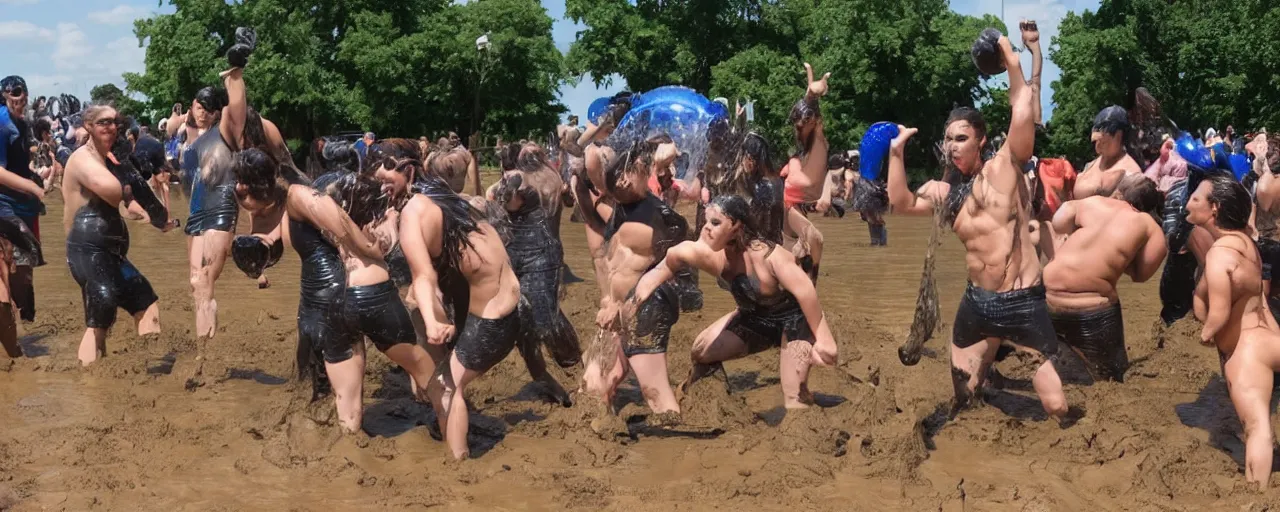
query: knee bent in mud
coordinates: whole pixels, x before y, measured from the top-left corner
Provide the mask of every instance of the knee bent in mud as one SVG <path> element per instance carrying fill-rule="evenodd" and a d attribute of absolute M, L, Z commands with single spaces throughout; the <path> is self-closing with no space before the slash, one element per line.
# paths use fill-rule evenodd
<path fill-rule="evenodd" d="M 960 348 L 966 348 L 988 338 L 998 338 L 1026 348 L 1036 350 L 1050 362 L 1055 364 L 1060 354 L 1057 337 L 1045 298 L 1045 289 L 1043 285 L 1005 292 L 992 292 L 976 287 L 970 282 L 958 308 L 953 326 L 953 344 Z"/>

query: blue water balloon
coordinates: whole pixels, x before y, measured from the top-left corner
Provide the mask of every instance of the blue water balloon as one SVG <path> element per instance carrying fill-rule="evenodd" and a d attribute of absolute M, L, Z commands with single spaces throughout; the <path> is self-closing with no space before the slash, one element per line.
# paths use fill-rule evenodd
<path fill-rule="evenodd" d="M 679 151 L 687 155 L 688 163 L 679 178 L 690 180 L 705 163 L 708 149 L 707 131 L 713 122 L 727 119 L 729 114 L 725 106 L 709 99 L 690 88 L 678 86 L 663 86 L 632 98 L 631 109 L 620 121 L 610 144 L 624 146 L 662 134 L 671 137 Z"/>
<path fill-rule="evenodd" d="M 1227 156 L 1230 171 L 1231 171 L 1237 180 L 1242 180 L 1251 170 L 1251 163 L 1246 155 L 1240 154 L 1232 154 Z"/>
<path fill-rule="evenodd" d="M 1191 170 L 1203 172 L 1214 169 L 1216 166 L 1212 152 L 1209 148 L 1205 147 L 1202 141 L 1189 133 L 1185 132 L 1175 141 L 1175 149 L 1180 157 L 1186 160 Z"/>
<path fill-rule="evenodd" d="M 612 97 L 607 96 L 596 99 L 589 105 L 587 113 L 586 120 L 594 124 L 598 124 L 601 116 L 606 112 Z"/>
<path fill-rule="evenodd" d="M 872 125 L 866 132 L 862 138 L 859 149 L 860 155 L 859 170 L 861 177 L 873 181 L 879 178 L 885 158 L 888 154 L 892 140 L 899 135 L 898 125 L 888 122 L 879 122 Z"/>

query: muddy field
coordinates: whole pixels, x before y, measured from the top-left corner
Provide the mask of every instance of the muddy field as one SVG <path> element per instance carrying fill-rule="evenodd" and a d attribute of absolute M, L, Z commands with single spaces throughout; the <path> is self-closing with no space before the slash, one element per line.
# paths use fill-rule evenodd
<path fill-rule="evenodd" d="M 632 437 L 601 440 L 588 426 L 591 410 L 546 404 L 514 354 L 471 388 L 473 460 L 456 464 L 425 426 L 435 416 L 408 396 L 406 377 L 372 349 L 367 373 L 365 435 L 342 436 L 334 422 L 332 401 L 308 404 L 309 391 L 292 380 L 299 264 L 292 250 L 269 274 L 274 286 L 264 291 L 229 264 L 218 284 L 219 332 L 203 349 L 195 342 L 183 236 L 133 222 L 131 257 L 161 296 L 163 335 L 140 341 L 124 314 L 108 340 L 109 356 L 89 370 L 79 369 L 75 350 L 83 330 L 80 294 L 65 265 L 60 199 L 54 198 L 41 222 L 49 265 L 37 270 L 38 320 L 24 327 L 25 360 L 0 359 L 0 510 L 349 510 L 383 508 L 473 510 L 943 510 L 947 511 L 1166 510 L 1264 510 L 1280 506 L 1280 494 L 1252 492 L 1243 484 L 1241 430 L 1229 403 L 1215 353 L 1195 342 L 1199 324 L 1184 319 L 1157 343 L 1158 283 L 1124 284 L 1121 291 L 1132 368 L 1125 384 L 1068 385 L 1068 398 L 1087 411 L 1083 420 L 1066 430 L 1046 421 L 1030 389 L 1030 366 L 1013 357 L 997 367 L 1006 379 L 987 393 L 987 405 L 945 421 L 952 390 L 946 358 L 951 319 L 965 283 L 960 246 L 950 234 L 940 250 L 938 277 L 944 323 L 919 366 L 902 367 L 895 351 L 908 333 L 928 230 L 925 220 L 890 218 L 888 248 L 869 248 L 866 225 L 855 219 L 819 219 L 828 244 L 818 289 L 842 351 L 839 368 L 815 370 L 810 383 L 822 408 L 783 413 L 776 350 L 726 364 L 728 377 L 700 381 L 683 401 L 685 425 L 666 429 L 645 427 L 646 410 L 632 380 L 623 394 Z M 584 339 L 592 337 L 597 290 L 591 281 L 582 225 L 565 223 L 566 261 L 585 281 L 569 285 L 565 308 Z M 705 278 L 706 308 L 683 317 L 672 336 L 671 375 L 676 382 L 689 371 L 688 349 L 697 332 L 732 308 L 730 297 Z M 577 373 L 557 375 L 570 390 L 577 387 Z"/>

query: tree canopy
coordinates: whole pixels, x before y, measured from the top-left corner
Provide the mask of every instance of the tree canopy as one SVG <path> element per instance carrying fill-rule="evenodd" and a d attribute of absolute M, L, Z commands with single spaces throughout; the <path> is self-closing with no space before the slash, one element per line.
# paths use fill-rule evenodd
<path fill-rule="evenodd" d="M 98 104 L 111 104 L 121 114 L 133 117 L 137 117 L 144 114 L 145 108 L 143 103 L 130 97 L 115 84 L 108 83 L 93 87 L 90 92 L 91 101 Z M 151 124 L 145 119 L 136 119 L 142 124 Z"/>
<path fill-rule="evenodd" d="M 1241 131 L 1280 126 L 1280 63 L 1275 57 L 1280 46 L 1280 12 L 1270 0 L 1104 0 L 1096 12 L 1068 13 L 1050 49 L 1050 56 L 1062 71 L 1062 78 L 1053 84 L 1055 108 L 1052 120 L 1050 143 L 1041 152 L 1065 155 L 1079 162 L 1093 157 L 1089 134 L 1095 114 L 1112 103 L 1132 108 L 1135 89 L 1145 86 L 1161 104 L 1164 114 L 1186 131 L 1233 125 Z"/>
<path fill-rule="evenodd" d="M 477 126 L 482 132 L 520 136 L 548 131 L 563 110 L 556 93 L 565 76 L 562 59 L 551 38 L 552 21 L 537 0 L 483 0 L 457 4 L 448 0 L 255 0 L 231 3 L 220 0 L 169 0 L 177 12 L 135 21 L 135 36 L 148 42 L 145 73 L 124 75 L 129 89 L 147 95 L 149 108 L 166 112 L 174 102 L 188 103 L 199 88 L 219 84 L 218 73 L 227 66 L 222 56 L 233 43 L 236 26 L 250 26 L 258 31 L 258 46 L 245 73 L 251 106 L 276 122 L 290 139 L 305 139 L 342 130 L 372 129 L 383 136 L 434 136 L 450 130 L 465 134 Z M 491 44 L 487 51 L 477 51 L 475 40 L 487 33 Z"/>

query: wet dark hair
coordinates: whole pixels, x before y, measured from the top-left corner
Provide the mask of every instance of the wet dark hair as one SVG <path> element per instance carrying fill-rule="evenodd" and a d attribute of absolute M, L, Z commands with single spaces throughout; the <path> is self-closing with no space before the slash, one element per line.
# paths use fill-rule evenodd
<path fill-rule="evenodd" d="M 418 141 L 404 138 L 389 138 L 380 140 L 368 148 L 363 171 L 367 173 L 375 172 L 381 167 L 397 168 L 400 160 L 421 160 L 422 157 Z"/>
<path fill-rule="evenodd" d="M 829 170 L 839 170 L 848 168 L 848 157 L 842 152 L 836 152 L 829 155 L 827 168 Z"/>
<path fill-rule="evenodd" d="M 265 131 L 263 120 L 259 113 L 251 107 L 248 107 L 243 133 L 244 145 L 243 149 L 255 147 L 264 149 L 270 151 L 274 149 L 269 147 Z"/>
<path fill-rule="evenodd" d="M 633 94 L 628 91 L 623 91 L 614 95 L 610 100 L 605 113 L 603 117 L 616 124 L 629 112 L 632 106 Z M 600 123 L 602 119 L 590 120 L 595 123 Z"/>
<path fill-rule="evenodd" d="M 247 189 L 245 195 L 256 200 L 278 205 L 283 202 L 286 196 L 289 183 L 282 178 L 279 167 L 280 163 L 269 153 L 259 148 L 250 148 L 236 154 L 233 166 L 233 171 L 238 183 Z"/>
<path fill-rule="evenodd" d="M 128 128 L 126 133 L 131 136 L 136 140 L 140 134 L 140 129 L 136 126 Z"/>
<path fill-rule="evenodd" d="M 809 101 L 806 97 L 799 100 L 794 104 L 790 111 L 788 118 L 788 122 L 792 125 L 795 138 L 796 147 L 796 156 L 805 154 L 810 148 L 812 140 L 802 140 L 800 131 L 794 128 L 795 124 L 812 119 L 821 119 L 821 110 L 817 101 Z M 811 133 L 810 138 L 814 135 Z"/>
<path fill-rule="evenodd" d="M 31 124 L 33 135 L 38 142 L 42 142 L 44 136 L 52 131 L 52 125 L 49 119 L 45 118 L 38 118 Z"/>
<path fill-rule="evenodd" d="M 517 168 L 520 155 L 522 149 L 522 145 L 518 143 L 508 143 L 502 150 L 500 156 L 501 171 L 511 171 Z"/>
<path fill-rule="evenodd" d="M 653 163 L 653 153 L 657 146 L 648 141 L 637 141 L 629 148 L 618 155 L 605 171 L 605 184 L 608 191 L 612 193 L 616 190 L 618 180 L 625 174 L 628 175 L 648 173 Z"/>
<path fill-rule="evenodd" d="M 318 167 L 319 175 L 333 172 L 354 173 L 358 171 L 360 163 L 359 155 L 355 148 L 353 143 L 340 137 L 322 137 L 323 145 L 313 144 L 313 152 L 318 148 L 319 154 L 313 153 L 310 157 L 316 164 L 310 167 Z"/>
<path fill-rule="evenodd" d="M 1266 164 L 1272 174 L 1280 174 L 1280 135 L 1266 135 L 1268 149 L 1265 156 L 1267 160 Z"/>
<path fill-rule="evenodd" d="M 1215 224 L 1218 228 L 1230 230 L 1243 230 L 1248 226 L 1248 222 L 1252 212 L 1252 199 L 1247 189 L 1235 179 L 1231 173 L 1214 171 L 1205 175 L 1204 181 L 1210 183 L 1212 187 L 1208 199 L 1210 204 L 1217 206 L 1218 210 Z"/>
<path fill-rule="evenodd" d="M 338 204 L 357 226 L 362 227 L 381 219 L 384 215 L 389 205 L 388 197 L 381 191 L 381 183 L 370 176 L 353 173 L 341 175 L 321 190 Z"/>
<path fill-rule="evenodd" d="M 709 206 L 717 207 L 725 216 L 738 223 L 746 223 L 749 218 L 749 206 L 747 200 L 738 195 L 730 194 L 718 196 L 712 199 Z"/>
<path fill-rule="evenodd" d="M 211 126 L 215 125 L 220 121 L 222 108 L 229 104 L 229 98 L 226 90 L 219 87 L 206 87 L 199 90 L 196 94 L 194 100 L 198 103 L 207 111 L 212 115 L 214 120 Z M 195 126 L 194 117 L 188 116 L 188 126 Z"/>
<path fill-rule="evenodd" d="M 1118 132 L 1123 132 L 1122 143 L 1125 151 L 1139 166 L 1145 168 L 1147 160 L 1140 149 L 1137 135 L 1138 131 L 1130 123 L 1127 109 L 1117 105 L 1111 105 L 1101 110 L 1095 117 L 1091 131 L 1104 133 L 1108 135 L 1114 135 Z"/>
<path fill-rule="evenodd" d="M 479 223 L 485 220 L 484 214 L 471 205 L 468 200 L 453 192 L 449 184 L 437 175 L 425 173 L 422 181 L 414 184 L 414 191 L 428 198 L 442 210 L 442 253 L 438 260 L 437 270 L 450 269 L 458 269 L 463 258 L 463 249 L 475 249 L 469 238 L 470 234 L 480 231 Z"/>
<path fill-rule="evenodd" d="M 1152 214 L 1158 219 L 1163 215 L 1164 196 L 1158 189 L 1155 182 L 1138 173 L 1123 178 L 1119 186 L 1123 199 L 1140 212 Z"/>
<path fill-rule="evenodd" d="M 979 110 L 968 107 L 957 107 L 950 112 L 945 122 L 945 126 L 949 126 L 956 121 L 964 121 L 974 128 L 977 139 L 982 139 L 986 137 L 988 132 L 988 127 L 984 117 Z"/>

